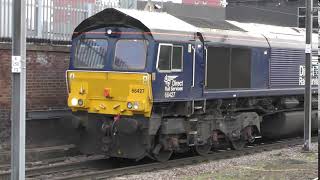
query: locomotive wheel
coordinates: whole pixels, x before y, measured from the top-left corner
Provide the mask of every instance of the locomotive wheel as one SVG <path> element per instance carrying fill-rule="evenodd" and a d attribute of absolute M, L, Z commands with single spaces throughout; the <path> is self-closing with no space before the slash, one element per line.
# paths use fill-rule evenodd
<path fill-rule="evenodd" d="M 158 154 L 154 154 L 154 156 L 155 160 L 156 160 L 160 162 L 164 162 L 168 161 L 173 153 L 173 151 L 171 150 L 164 150 L 161 146 L 160 152 L 159 150 Z"/>
<path fill-rule="evenodd" d="M 208 155 L 212 147 L 212 144 L 209 142 L 208 142 L 203 145 L 197 145 L 195 146 L 195 150 L 199 155 L 204 156 Z"/>
<path fill-rule="evenodd" d="M 237 140 L 234 140 L 230 141 L 231 145 L 231 148 L 235 150 L 242 150 L 245 146 L 247 142 L 245 140 L 241 139 Z"/>

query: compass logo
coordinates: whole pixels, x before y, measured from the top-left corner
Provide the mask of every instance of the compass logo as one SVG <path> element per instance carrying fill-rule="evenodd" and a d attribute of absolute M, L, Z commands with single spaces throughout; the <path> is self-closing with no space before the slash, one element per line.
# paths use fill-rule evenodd
<path fill-rule="evenodd" d="M 164 79 L 165 86 L 165 90 L 168 91 L 170 91 L 170 88 L 173 80 L 174 80 L 179 76 L 170 76 L 166 75 Z"/>
<path fill-rule="evenodd" d="M 165 98 L 172 98 L 176 96 L 176 92 L 179 91 L 183 91 L 183 81 L 178 81 L 175 79 L 179 76 L 175 75 L 171 75 L 173 76 L 167 75 L 166 75 L 164 79 L 165 87 Z"/>

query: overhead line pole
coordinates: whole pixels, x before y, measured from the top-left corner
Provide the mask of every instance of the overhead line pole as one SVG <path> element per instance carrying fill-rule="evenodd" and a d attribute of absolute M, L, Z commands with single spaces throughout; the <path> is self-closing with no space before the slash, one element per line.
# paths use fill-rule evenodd
<path fill-rule="evenodd" d="M 25 32 L 26 27 L 25 22 L 26 24 L 26 7 L 25 0 L 13 0 L 12 13 L 13 22 L 12 31 L 12 89 L 11 130 L 11 180 L 25 180 L 25 131 L 26 97 L 26 30 Z"/>
<path fill-rule="evenodd" d="M 310 150 L 311 140 L 311 113 L 312 105 L 311 107 L 312 97 L 311 89 L 312 87 L 311 83 L 312 51 L 312 35 L 313 17 L 312 19 L 313 11 L 313 0 L 306 0 L 306 34 L 305 65 L 305 86 L 304 107 L 304 114 L 305 112 L 304 121 L 304 144 L 303 148 L 306 152 Z"/>

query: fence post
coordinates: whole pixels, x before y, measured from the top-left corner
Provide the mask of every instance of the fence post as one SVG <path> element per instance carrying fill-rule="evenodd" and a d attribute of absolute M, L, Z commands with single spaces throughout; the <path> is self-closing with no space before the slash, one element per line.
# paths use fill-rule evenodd
<path fill-rule="evenodd" d="M 94 11 L 93 4 L 89 3 L 87 5 L 87 18 L 92 16 L 94 13 Z"/>
<path fill-rule="evenodd" d="M 37 26 L 36 26 L 37 28 L 37 32 L 36 30 L 37 34 L 37 38 L 41 39 L 43 34 L 43 0 L 38 0 L 37 3 L 38 1 L 37 6 L 38 6 L 37 9 L 36 14 L 37 22 L 36 20 Z"/>
<path fill-rule="evenodd" d="M 137 9 L 137 0 L 120 0 L 119 4 L 120 6 L 120 8 L 131 9 Z"/>

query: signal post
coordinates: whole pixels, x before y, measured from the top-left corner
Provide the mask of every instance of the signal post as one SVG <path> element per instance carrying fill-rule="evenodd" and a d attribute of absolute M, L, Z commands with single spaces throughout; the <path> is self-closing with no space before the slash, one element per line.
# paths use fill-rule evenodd
<path fill-rule="evenodd" d="M 11 180 L 25 180 L 25 131 L 26 99 L 26 30 L 25 32 L 26 26 L 26 9 L 25 0 L 13 0 L 13 5 L 12 9 L 13 14 L 12 47 L 12 98 L 11 107 L 12 105 L 11 114 Z"/>
<path fill-rule="evenodd" d="M 305 86 L 304 107 L 305 114 L 304 119 L 304 143 L 303 150 L 308 151 L 310 150 L 311 140 L 311 118 L 312 104 L 311 106 L 312 100 L 312 95 L 311 91 L 312 87 L 311 82 L 311 77 L 312 57 L 312 31 L 313 21 L 312 17 L 313 13 L 313 0 L 306 0 L 306 43 L 305 54 L 306 52 L 305 59 Z"/>

